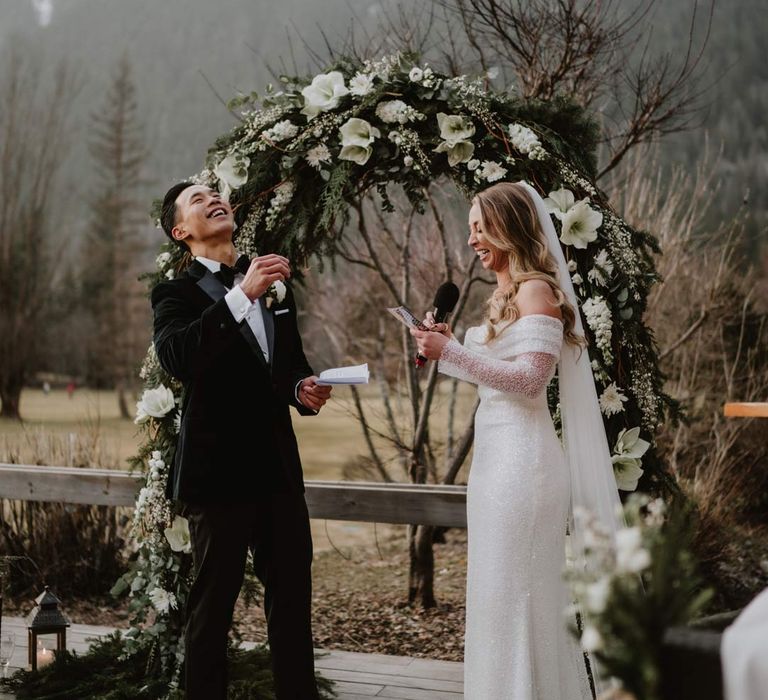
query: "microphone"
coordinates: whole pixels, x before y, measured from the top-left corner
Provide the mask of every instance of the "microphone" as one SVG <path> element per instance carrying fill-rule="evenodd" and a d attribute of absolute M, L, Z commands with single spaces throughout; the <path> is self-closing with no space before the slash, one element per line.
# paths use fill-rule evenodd
<path fill-rule="evenodd" d="M 434 309 L 433 314 L 436 323 L 443 323 L 454 309 L 459 298 L 460 293 L 458 288 L 453 282 L 444 282 L 437 290 L 433 302 Z M 428 359 L 417 353 L 415 360 L 415 364 L 417 368 L 423 367 Z"/>

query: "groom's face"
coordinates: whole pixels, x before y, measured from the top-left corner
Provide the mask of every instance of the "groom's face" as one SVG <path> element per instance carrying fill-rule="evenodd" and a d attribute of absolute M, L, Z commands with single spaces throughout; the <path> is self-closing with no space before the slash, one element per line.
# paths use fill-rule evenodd
<path fill-rule="evenodd" d="M 172 232 L 173 237 L 178 240 L 184 240 L 190 246 L 197 242 L 212 241 L 222 238 L 230 240 L 233 232 L 234 220 L 232 210 L 228 202 L 224 201 L 218 192 L 208 187 L 200 185 L 193 185 L 183 190 L 176 200 L 176 222 Z"/>

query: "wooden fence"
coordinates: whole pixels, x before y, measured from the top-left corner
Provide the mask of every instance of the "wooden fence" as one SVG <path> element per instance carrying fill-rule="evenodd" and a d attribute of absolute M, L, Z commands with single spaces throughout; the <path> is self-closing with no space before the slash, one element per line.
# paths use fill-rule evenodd
<path fill-rule="evenodd" d="M 466 486 L 420 485 L 404 483 L 306 481 L 306 498 L 311 518 L 399 524 L 419 524 L 466 528 Z M 142 475 L 117 470 L 21 465 L 0 463 L 0 499 L 4 499 L 112 506 L 133 506 L 138 490 L 145 480 Z"/>

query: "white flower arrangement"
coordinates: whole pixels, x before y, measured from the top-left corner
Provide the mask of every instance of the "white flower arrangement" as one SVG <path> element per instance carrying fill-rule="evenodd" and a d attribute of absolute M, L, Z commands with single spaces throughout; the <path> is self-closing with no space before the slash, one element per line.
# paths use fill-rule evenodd
<path fill-rule="evenodd" d="M 348 120 L 339 130 L 342 147 L 339 157 L 342 160 L 348 160 L 364 166 L 373 152 L 372 144 L 380 135 L 380 131 L 365 120 L 354 117 Z"/>
<path fill-rule="evenodd" d="M 645 471 L 641 468 L 642 458 L 650 446 L 649 442 L 639 437 L 640 428 L 636 427 L 629 430 L 625 429 L 619 432 L 612 457 L 613 466 L 618 488 L 625 491 L 634 491 L 637 487 L 638 481 Z"/>
<path fill-rule="evenodd" d="M 350 93 L 344 82 L 344 75 L 338 71 L 332 71 L 328 73 L 315 76 L 309 85 L 302 89 L 301 93 L 304 99 L 304 108 L 300 111 L 310 120 L 314 119 L 318 114 L 335 109 L 339 105 L 340 99 Z"/>
<path fill-rule="evenodd" d="M 398 123 L 402 125 L 412 122 L 423 120 L 425 116 L 401 100 L 381 101 L 377 106 L 375 111 L 376 117 L 384 123 L 389 124 Z"/>
<path fill-rule="evenodd" d="M 613 359 L 611 344 L 612 336 L 612 328 L 613 322 L 610 309 L 605 299 L 598 295 L 585 300 L 582 307 L 587 323 L 595 335 L 596 345 L 601 352 L 606 363 L 610 364 Z"/>
<path fill-rule="evenodd" d="M 172 390 L 164 385 L 158 387 L 145 390 L 136 405 L 136 412 L 135 423 L 139 424 L 147 421 L 151 418 L 162 418 L 176 407 L 176 401 Z"/>
<path fill-rule="evenodd" d="M 471 120 L 461 115 L 448 115 L 442 112 L 437 114 L 437 119 L 440 131 L 440 137 L 444 140 L 433 150 L 438 153 L 447 152 L 448 162 L 451 167 L 470 160 L 474 152 L 475 146 L 470 140 L 475 133 L 475 127 Z"/>
<path fill-rule="evenodd" d="M 608 417 L 622 412 L 624 408 L 623 404 L 627 402 L 628 398 L 624 395 L 614 381 L 604 389 L 599 398 L 599 403 L 602 413 Z"/>
<path fill-rule="evenodd" d="M 248 176 L 247 170 L 251 160 L 245 155 L 230 154 L 221 160 L 215 167 L 213 172 L 219 183 L 219 191 L 223 199 L 228 201 L 232 191 L 237 189 L 247 182 Z"/>
<path fill-rule="evenodd" d="M 536 134 L 529 128 L 516 122 L 508 126 L 508 130 L 513 147 L 519 152 L 527 156 L 531 160 L 544 160 L 547 156 L 546 152 Z"/>

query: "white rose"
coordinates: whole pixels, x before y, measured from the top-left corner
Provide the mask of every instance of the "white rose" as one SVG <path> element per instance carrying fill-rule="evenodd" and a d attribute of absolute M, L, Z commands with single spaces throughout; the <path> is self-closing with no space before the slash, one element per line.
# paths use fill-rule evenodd
<path fill-rule="evenodd" d="M 350 118 L 339 130 L 341 136 L 342 148 L 338 158 L 348 160 L 363 165 L 368 161 L 373 150 L 371 143 L 380 135 L 380 131 L 365 120 L 357 118 Z"/>
<path fill-rule="evenodd" d="M 472 159 L 467 162 L 467 169 L 471 171 L 473 171 L 477 169 L 480 165 L 480 161 L 477 159 Z"/>
<path fill-rule="evenodd" d="M 593 210 L 588 203 L 587 197 L 570 208 L 561 218 L 562 224 L 560 239 L 563 243 L 582 249 L 586 248 L 589 243 L 597 239 L 597 229 L 602 225 L 603 217 L 602 213 Z"/>
<path fill-rule="evenodd" d="M 176 516 L 170 528 L 164 528 L 164 534 L 173 552 L 180 552 L 189 553 L 191 550 L 191 544 L 188 520 L 181 516 Z"/>
<path fill-rule="evenodd" d="M 303 88 L 302 93 L 304 100 L 304 108 L 300 111 L 311 120 L 321 112 L 329 111 L 337 107 L 341 98 L 350 93 L 345 85 L 343 75 L 337 71 L 332 71 L 326 74 L 321 74 L 314 77 L 310 85 Z"/>
<path fill-rule="evenodd" d="M 224 200 L 228 201 L 230 195 L 233 190 L 237 189 L 247 182 L 248 176 L 247 169 L 250 164 L 250 159 L 246 156 L 236 156 L 231 154 L 227 156 L 214 167 L 214 175 L 218 178 L 220 185 L 219 190 Z"/>
<path fill-rule="evenodd" d="M 543 200 L 548 213 L 554 215 L 561 220 L 566 212 L 574 205 L 575 201 L 573 193 L 567 189 L 562 189 L 550 192 L 548 197 Z"/>
<path fill-rule="evenodd" d="M 161 271 L 171 260 L 172 255 L 168 252 L 164 252 L 159 254 L 156 259 L 156 264 Z"/>
<path fill-rule="evenodd" d="M 414 66 L 409 73 L 409 77 L 410 81 L 415 82 L 420 82 L 424 77 L 424 72 L 420 67 Z"/>
<path fill-rule="evenodd" d="M 271 285 L 274 289 L 276 302 L 281 303 L 285 298 L 287 290 L 286 285 L 281 280 L 277 280 Z"/>
<path fill-rule="evenodd" d="M 175 399 L 172 390 L 162 385 L 153 389 L 146 389 L 137 403 L 137 412 L 135 420 L 136 424 L 145 422 L 150 417 L 161 418 L 175 408 Z"/>
<path fill-rule="evenodd" d="M 372 76 L 358 72 L 350 81 L 349 86 L 349 90 L 352 95 L 359 96 L 364 96 L 371 92 L 373 88 L 373 84 L 374 80 Z"/>

